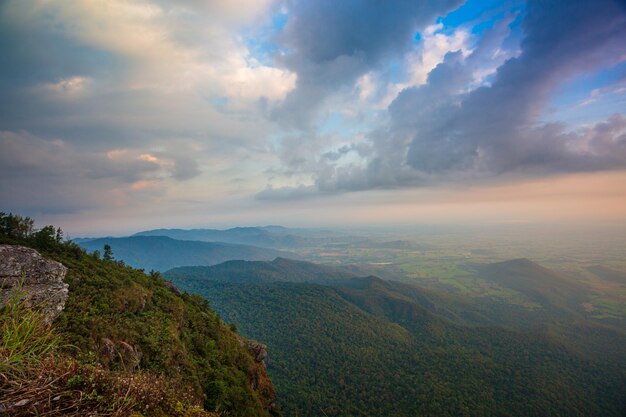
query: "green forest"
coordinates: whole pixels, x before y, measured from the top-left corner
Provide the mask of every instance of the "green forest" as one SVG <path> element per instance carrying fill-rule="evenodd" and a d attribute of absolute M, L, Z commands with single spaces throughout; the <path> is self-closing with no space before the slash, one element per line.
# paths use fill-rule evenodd
<path fill-rule="evenodd" d="M 68 393 L 75 400 L 61 401 L 69 408 L 65 411 L 55 408 L 38 410 L 38 414 L 57 415 L 94 411 L 110 415 L 120 415 L 177 416 L 199 409 L 234 416 L 269 416 L 272 392 L 253 391 L 248 379 L 257 372 L 258 365 L 249 350 L 200 296 L 183 294 L 174 289 L 157 273 L 144 273 L 111 258 L 116 255 L 107 250 L 103 260 L 97 252 L 89 254 L 72 242 L 64 240 L 62 230 L 49 226 L 34 231 L 31 219 L 1 213 L 0 218 L 0 244 L 21 245 L 34 248 L 47 258 L 60 262 L 69 269 L 65 280 L 69 285 L 69 295 L 64 310 L 54 323 L 53 330 L 58 337 L 52 361 L 61 364 L 71 361 L 74 371 L 68 374 L 67 369 L 52 369 L 61 374 L 58 395 Z M 0 347 L 0 362 L 3 366 L 1 374 L 9 375 L 23 387 L 40 377 L 41 362 L 30 372 L 9 373 L 10 351 L 2 348 L 7 346 L 7 339 Z M 129 346 L 135 354 L 129 359 L 120 355 L 109 358 L 102 354 L 109 343 L 119 346 Z M 144 379 L 152 391 L 145 392 L 124 382 L 131 378 Z M 111 375 L 105 386 L 95 387 L 94 377 L 101 369 Z M 0 379 L 0 396 L 7 398 L 15 387 L 5 379 Z M 136 393 L 134 408 L 114 408 L 118 401 L 130 401 L 128 394 Z M 122 393 L 107 393 L 110 385 L 121 384 Z M 3 314 L 3 325 L 8 326 L 8 316 Z"/>
<path fill-rule="evenodd" d="M 499 318 L 498 308 L 491 311 L 483 304 L 410 285 L 385 281 L 373 277 L 345 279 L 343 273 L 327 277 L 325 284 L 286 282 L 302 268 L 302 263 L 283 261 L 282 267 L 262 262 L 232 263 L 211 267 L 179 268 L 166 273 L 180 288 L 203 295 L 227 322 L 236 323 L 241 333 L 267 343 L 272 353 L 267 367 L 279 393 L 279 399 L 287 415 L 310 416 L 369 416 L 373 415 L 454 416 L 621 416 L 625 407 L 626 371 L 624 364 L 624 334 L 592 322 L 564 321 L 560 315 L 543 331 L 513 327 L 510 317 Z M 604 337 L 604 350 L 614 355 L 603 355 L 593 351 L 595 337 Z M 590 339 L 576 343 L 567 334 L 576 322 L 586 333 L 578 333 L 577 339 Z M 543 320 L 549 321 L 550 310 L 546 310 Z M 232 271 L 232 282 L 228 282 L 228 271 Z M 254 268 L 260 271 L 254 278 Z M 538 313 L 530 312 L 529 319 Z"/>

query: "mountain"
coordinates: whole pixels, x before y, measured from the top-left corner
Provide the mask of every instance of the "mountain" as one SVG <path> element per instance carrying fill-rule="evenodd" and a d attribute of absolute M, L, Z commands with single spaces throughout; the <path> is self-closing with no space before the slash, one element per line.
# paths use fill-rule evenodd
<path fill-rule="evenodd" d="M 287 248 L 316 247 L 335 244 L 350 245 L 356 242 L 369 241 L 361 237 L 342 235 L 328 231 L 312 229 L 292 229 L 279 226 L 264 226 L 262 227 L 238 227 L 224 230 L 210 229 L 158 229 L 139 232 L 132 236 L 164 236 L 180 240 L 212 242 L 222 242 L 236 244 L 250 245 L 268 248 Z"/>
<path fill-rule="evenodd" d="M 596 276 L 603 280 L 608 281 L 614 283 L 622 284 L 626 284 L 626 272 L 609 268 L 601 265 L 594 265 L 587 268 L 587 270 L 591 272 Z"/>
<path fill-rule="evenodd" d="M 234 244 L 178 240 L 162 236 L 133 236 L 135 237 L 112 238 L 101 238 L 77 242 L 80 246 L 91 252 L 103 250 L 104 245 L 110 245 L 115 258 L 123 261 L 131 266 L 148 270 L 164 271 L 178 266 L 189 265 L 211 265 L 234 259 L 253 260 L 269 260 L 279 257 L 297 257 L 297 255 L 287 252 L 251 246 Z"/>
<path fill-rule="evenodd" d="M 277 268 L 270 263 L 249 262 L 169 271 L 165 275 L 181 288 L 204 296 L 226 321 L 236 323 L 242 334 L 266 342 L 274 354 L 268 362 L 268 370 L 278 390 L 281 402 L 288 415 L 310 416 L 431 415 L 495 415 L 528 416 L 534 415 L 617 416 L 621 414 L 626 388 L 626 371 L 621 364 L 625 356 L 623 334 L 610 341 L 619 353 L 615 362 L 602 361 L 568 345 L 559 332 L 554 335 L 508 329 L 492 325 L 498 320 L 473 300 L 374 277 L 333 278 L 332 268 L 322 267 L 314 274 L 315 264 L 293 263 L 287 260 Z M 287 272 L 301 269 L 307 271 L 301 278 Z"/>
<path fill-rule="evenodd" d="M 18 229 L 0 232 L 0 305 L 0 334 L 0 414 L 8 416 L 44 415 L 55 416 L 103 415 L 159 417 L 193 416 L 202 417 L 232 416 L 249 417 L 268 417 L 277 415 L 274 390 L 265 368 L 266 347 L 235 334 L 200 297 L 183 294 L 157 273 L 147 274 L 116 261 L 104 260 L 89 254 L 72 242 L 56 240 L 54 228 L 45 228 L 38 232 L 28 233 Z M 40 316 L 39 306 L 48 307 L 54 302 L 53 309 L 43 309 L 48 316 Z M 51 328 L 46 319 L 53 320 Z"/>
<path fill-rule="evenodd" d="M 209 229 L 158 229 L 139 232 L 132 235 L 133 237 L 140 236 L 164 236 L 179 240 L 213 242 L 221 242 L 235 244 L 251 245 L 265 247 L 276 247 L 278 243 L 278 236 L 282 236 L 288 229 L 277 226 L 271 226 L 266 228 L 262 227 L 238 227 L 225 230 Z"/>
<path fill-rule="evenodd" d="M 354 278 L 355 274 L 335 268 L 323 266 L 308 262 L 289 259 L 279 257 L 270 262 L 264 261 L 244 261 L 238 260 L 225 262 L 214 266 L 202 266 L 180 267 L 169 270 L 165 274 L 171 279 L 183 278 L 187 280 L 206 280 L 228 282 L 255 283 L 280 281 L 287 282 L 300 282 L 331 283 L 338 280 Z"/>
<path fill-rule="evenodd" d="M 563 312 L 582 312 L 582 304 L 588 297 L 588 292 L 585 286 L 576 281 L 524 258 L 488 264 L 477 268 L 477 272 L 480 277 L 493 282 L 503 287 L 515 290 L 543 308 Z"/>
<path fill-rule="evenodd" d="M 165 272 L 165 276 L 175 282 L 184 282 L 185 287 L 201 290 L 205 281 L 248 284 L 277 282 L 312 283 L 341 287 L 346 294 L 351 291 L 357 292 L 365 287 L 375 286 L 389 296 L 392 294 L 399 299 L 406 299 L 427 310 L 445 317 L 459 323 L 471 323 L 494 324 L 498 322 L 476 313 L 476 304 L 465 298 L 394 281 L 383 280 L 374 276 L 360 277 L 354 272 L 362 272 L 361 269 L 347 269 L 343 267 L 333 267 L 309 262 L 283 258 L 277 258 L 272 261 L 228 261 L 217 265 L 207 266 L 177 267 Z"/>

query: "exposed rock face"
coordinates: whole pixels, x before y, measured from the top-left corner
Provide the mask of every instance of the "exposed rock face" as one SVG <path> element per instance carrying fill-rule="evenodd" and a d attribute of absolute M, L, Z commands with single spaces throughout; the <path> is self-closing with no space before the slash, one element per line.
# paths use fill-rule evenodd
<path fill-rule="evenodd" d="M 167 289 L 171 292 L 176 295 L 182 295 L 181 291 L 171 282 L 169 281 L 165 281 L 164 284 Z"/>
<path fill-rule="evenodd" d="M 60 263 L 44 258 L 35 249 L 12 245 L 0 245 L 0 305 L 4 305 L 15 288 L 21 285 L 21 289 L 24 293 L 24 299 L 27 305 L 41 310 L 46 320 L 50 322 L 56 318 L 64 308 L 68 295 L 68 284 L 62 282 L 68 269 Z"/>
<path fill-rule="evenodd" d="M 257 362 L 252 372 L 248 375 L 248 379 L 251 386 L 257 393 L 259 393 L 271 415 L 280 415 L 279 409 L 276 403 L 277 397 L 271 380 L 269 376 L 264 362 Z"/>
<path fill-rule="evenodd" d="M 255 358 L 256 362 L 261 362 L 265 360 L 267 358 L 268 354 L 267 346 L 260 344 L 256 342 L 250 342 L 248 345 L 249 350 L 252 352 Z"/>
<path fill-rule="evenodd" d="M 241 347 L 247 347 L 255 361 L 255 365 L 248 375 L 248 382 L 254 391 L 259 393 L 271 415 L 281 415 L 276 402 L 277 396 L 272 383 L 267 372 L 265 361 L 268 355 L 268 350 L 267 346 L 253 341 L 248 340 L 240 336 L 237 336 Z"/>

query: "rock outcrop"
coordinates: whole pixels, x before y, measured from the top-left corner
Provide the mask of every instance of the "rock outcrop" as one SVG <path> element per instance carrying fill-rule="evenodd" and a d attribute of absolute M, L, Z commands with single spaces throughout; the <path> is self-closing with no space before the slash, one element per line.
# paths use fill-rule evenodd
<path fill-rule="evenodd" d="M 249 340 L 237 335 L 238 340 L 241 347 L 247 347 L 255 361 L 255 365 L 248 374 L 248 382 L 252 389 L 258 393 L 263 400 L 267 409 L 269 410 L 271 415 L 281 415 L 276 402 L 277 398 L 275 390 L 267 372 L 265 360 L 268 356 L 268 346 Z"/>
<path fill-rule="evenodd" d="M 134 372 L 138 367 L 142 357 L 142 352 L 135 346 L 133 346 L 122 340 L 115 342 L 108 338 L 102 338 L 100 342 L 98 350 L 100 363 L 106 368 L 111 369 L 114 367 L 118 367 L 128 372 Z"/>
<path fill-rule="evenodd" d="M 176 295 L 182 295 L 181 291 L 170 281 L 164 281 L 164 284 L 167 289 L 171 292 Z"/>
<path fill-rule="evenodd" d="M 22 292 L 26 305 L 38 309 L 43 313 L 46 320 L 50 322 L 56 318 L 64 308 L 68 295 L 68 284 L 62 282 L 68 270 L 61 263 L 44 258 L 35 249 L 12 245 L 0 245 L 0 305 L 4 305 L 16 289 Z"/>

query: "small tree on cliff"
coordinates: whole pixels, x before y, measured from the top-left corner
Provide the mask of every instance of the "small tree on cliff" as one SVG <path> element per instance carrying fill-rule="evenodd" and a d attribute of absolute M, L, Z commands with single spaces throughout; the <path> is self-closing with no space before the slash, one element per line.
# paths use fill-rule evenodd
<path fill-rule="evenodd" d="M 111 246 L 107 244 L 105 244 L 103 248 L 103 259 L 107 261 L 112 261 L 113 259 L 113 254 Z"/>

